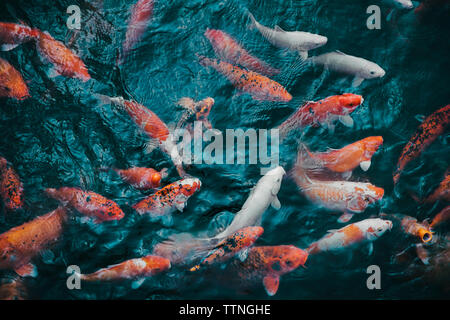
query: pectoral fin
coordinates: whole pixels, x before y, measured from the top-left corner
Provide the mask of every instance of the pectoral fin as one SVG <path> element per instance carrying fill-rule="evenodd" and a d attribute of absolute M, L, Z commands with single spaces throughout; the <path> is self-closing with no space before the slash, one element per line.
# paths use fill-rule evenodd
<path fill-rule="evenodd" d="M 299 54 L 302 60 L 306 60 L 308 57 L 308 51 L 299 51 Z"/>
<path fill-rule="evenodd" d="M 369 160 L 365 161 L 360 162 L 360 166 L 363 171 L 367 171 L 370 167 L 371 165 L 371 161 Z"/>
<path fill-rule="evenodd" d="M 145 146 L 145 153 L 148 154 L 150 153 L 159 146 L 159 141 L 155 140 L 156 139 L 152 139 L 146 143 Z"/>
<path fill-rule="evenodd" d="M 19 45 L 17 44 L 4 44 L 0 46 L 0 50 L 3 51 L 9 51 L 17 47 Z"/>
<path fill-rule="evenodd" d="M 354 125 L 354 121 L 352 117 L 348 115 L 344 115 L 346 116 L 339 116 L 339 121 L 344 125 L 347 127 L 353 127 Z"/>
<path fill-rule="evenodd" d="M 281 208 L 281 204 L 278 198 L 277 199 L 276 195 L 271 203 L 271 205 L 274 209 L 279 210 Z"/>
<path fill-rule="evenodd" d="M 180 211 L 181 213 L 184 209 L 185 207 L 185 202 L 176 202 L 175 205 L 176 209 Z"/>
<path fill-rule="evenodd" d="M 341 215 L 337 221 L 340 223 L 345 223 L 351 220 L 354 214 L 349 213 L 345 213 Z"/>
<path fill-rule="evenodd" d="M 365 79 L 357 76 L 353 79 L 352 84 L 353 87 L 358 87 L 364 80 Z"/>
<path fill-rule="evenodd" d="M 249 250 L 249 248 L 247 248 L 245 249 L 240 251 L 237 255 L 240 261 L 243 262 L 247 259 Z"/>
<path fill-rule="evenodd" d="M 25 265 L 24 265 L 17 269 L 15 269 L 15 272 L 22 277 L 36 277 L 38 274 L 36 267 L 33 264 L 29 263 Z"/>
<path fill-rule="evenodd" d="M 143 279 L 140 279 L 133 281 L 131 287 L 132 285 L 132 289 L 137 289 L 142 285 L 145 280 L 145 278 L 141 278 Z"/>
<path fill-rule="evenodd" d="M 368 254 L 369 256 L 372 255 L 373 251 L 373 242 L 370 242 L 368 245 L 367 250 L 368 248 Z"/>
<path fill-rule="evenodd" d="M 264 276 L 263 282 L 265 289 L 268 295 L 271 296 L 275 295 L 278 289 L 279 285 L 280 277 L 277 275 L 269 275 L 265 277 Z"/>

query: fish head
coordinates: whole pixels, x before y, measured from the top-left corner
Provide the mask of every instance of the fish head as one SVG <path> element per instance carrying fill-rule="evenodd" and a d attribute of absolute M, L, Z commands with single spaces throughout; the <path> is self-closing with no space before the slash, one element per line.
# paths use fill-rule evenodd
<path fill-rule="evenodd" d="M 213 98 L 212 98 L 209 97 L 204 99 L 196 105 L 195 109 L 196 111 L 197 120 L 202 119 L 206 119 L 208 116 L 211 110 L 211 109 L 215 102 Z"/>
<path fill-rule="evenodd" d="M 277 168 L 272 169 L 265 174 L 263 178 L 262 178 L 264 182 L 270 189 L 273 196 L 277 195 L 281 187 L 282 179 L 283 177 L 286 173 L 283 167 L 279 166 L 275 167 Z"/>
<path fill-rule="evenodd" d="M 417 224 L 418 228 L 417 229 L 417 234 L 420 239 L 423 243 L 426 243 L 431 241 L 433 237 L 433 233 L 431 231 L 429 226 L 422 224 Z"/>
<path fill-rule="evenodd" d="M 375 63 L 366 60 L 363 64 L 361 70 L 360 76 L 365 79 L 381 78 L 386 74 L 385 70 Z"/>
<path fill-rule="evenodd" d="M 367 236 L 369 240 L 374 240 L 382 236 L 387 230 L 391 230 L 393 225 L 392 221 L 388 220 L 384 220 L 379 218 L 376 218 L 372 219 L 367 219 L 362 222 L 364 222 L 364 226 L 363 227 L 366 232 Z"/>
<path fill-rule="evenodd" d="M 114 202 L 110 200 L 109 199 L 107 205 L 106 203 L 107 211 L 107 218 L 104 220 L 121 220 L 125 215 L 121 208 Z M 98 215 L 101 216 L 105 216 L 102 214 Z"/>
<path fill-rule="evenodd" d="M 364 192 L 364 196 L 365 200 L 369 204 L 373 203 L 382 199 L 384 195 L 384 189 L 379 187 L 377 187 L 371 184 L 369 184 L 368 183 L 366 192 Z"/>
<path fill-rule="evenodd" d="M 412 9 L 414 6 L 411 0 L 396 0 L 394 1 L 396 6 L 401 9 Z"/>
<path fill-rule="evenodd" d="M 9 82 L 4 84 L 6 85 L 2 89 L 6 92 L 9 97 L 15 98 L 18 100 L 24 100 L 30 97 L 30 96 L 27 85 L 26 84 L 21 77 L 19 78 L 12 77 Z"/>
<path fill-rule="evenodd" d="M 362 96 L 360 95 L 349 93 L 345 93 L 343 94 L 338 96 L 338 110 L 336 110 L 336 113 L 340 115 L 347 115 L 353 112 L 356 108 L 362 104 L 364 100 Z"/>
<path fill-rule="evenodd" d="M 381 136 L 373 136 L 365 138 L 363 141 L 362 140 L 364 146 L 365 154 L 365 155 L 367 158 L 371 158 L 372 156 L 378 149 L 383 143 L 383 137 Z"/>
<path fill-rule="evenodd" d="M 197 191 L 201 188 L 201 181 L 197 178 L 185 178 L 179 182 L 180 190 L 180 191 L 184 196 L 189 197 L 191 196 Z"/>
<path fill-rule="evenodd" d="M 290 272 L 294 270 L 300 266 L 305 264 L 308 257 L 308 253 L 307 252 L 292 245 L 279 245 L 272 248 L 270 256 L 266 254 L 267 262 L 268 269 L 272 272 L 276 274 L 281 275 Z"/>
<path fill-rule="evenodd" d="M 328 42 L 328 38 L 324 36 L 316 34 L 311 34 L 310 38 L 309 36 L 308 38 L 306 46 L 308 49 L 309 50 L 310 50 L 323 46 Z M 299 51 L 303 51 L 300 49 L 306 47 L 305 46 L 306 45 L 302 45 L 301 48 L 299 48 Z"/>
<path fill-rule="evenodd" d="M 160 172 L 157 172 L 153 173 L 151 178 L 151 182 L 154 187 L 156 187 L 160 186 L 161 181 L 162 177 Z"/>
<path fill-rule="evenodd" d="M 171 268 L 171 264 L 169 259 L 160 256 L 152 255 L 148 255 L 142 258 L 141 258 L 146 264 L 146 268 L 154 274 L 156 274 L 167 270 Z"/>
<path fill-rule="evenodd" d="M 210 41 L 213 47 L 216 47 L 221 45 L 224 41 L 224 35 L 222 31 L 214 29 L 210 29 L 208 27 L 204 34 L 206 38 Z"/>

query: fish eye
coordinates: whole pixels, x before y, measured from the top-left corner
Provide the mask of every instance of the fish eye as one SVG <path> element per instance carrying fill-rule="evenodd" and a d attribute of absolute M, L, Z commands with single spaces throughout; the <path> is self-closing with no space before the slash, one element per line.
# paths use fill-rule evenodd
<path fill-rule="evenodd" d="M 374 71 L 370 71 L 370 74 L 373 75 L 376 73 Z"/>
<path fill-rule="evenodd" d="M 381 232 L 383 230 L 380 226 L 380 228 L 378 228 L 378 232 Z"/>
<path fill-rule="evenodd" d="M 287 259 L 286 264 L 287 266 L 291 266 L 292 265 L 292 261 L 288 260 Z"/>

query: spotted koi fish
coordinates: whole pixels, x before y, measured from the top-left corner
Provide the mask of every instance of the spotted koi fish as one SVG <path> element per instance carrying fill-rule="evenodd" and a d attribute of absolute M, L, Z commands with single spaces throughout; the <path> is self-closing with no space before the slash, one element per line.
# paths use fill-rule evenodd
<path fill-rule="evenodd" d="M 356 108 L 362 104 L 364 100 L 362 96 L 350 93 L 346 93 L 341 95 L 334 95 L 318 101 L 311 101 L 307 102 L 303 105 L 277 128 L 280 130 L 280 136 L 286 136 L 291 130 L 308 126 L 318 127 L 319 125 L 329 127 L 332 131 L 335 126 L 335 122 L 339 120 L 343 124 L 348 127 L 352 127 L 354 122 L 350 115 Z"/>
<path fill-rule="evenodd" d="M 208 97 L 196 103 L 193 99 L 186 97 L 179 99 L 178 104 L 186 109 L 186 113 L 182 117 L 179 122 L 177 126 L 178 128 L 182 127 L 185 122 L 195 114 L 196 121 L 199 121 L 203 123 L 207 129 L 212 129 L 212 126 L 208 119 L 209 114 L 211 109 L 215 102 L 213 98 Z"/>
<path fill-rule="evenodd" d="M 403 170 L 409 162 L 417 157 L 440 135 L 445 132 L 450 122 L 450 104 L 433 113 L 425 119 L 419 127 L 414 135 L 403 149 L 398 161 L 396 169 L 393 176 L 394 184 L 397 183 Z"/>
<path fill-rule="evenodd" d="M 170 269 L 171 265 L 169 260 L 158 256 L 148 255 L 144 257 L 132 259 L 104 268 L 90 274 L 80 274 L 80 279 L 84 281 L 98 282 L 111 281 L 134 280 L 132 287 L 135 289 L 139 287 L 145 280 L 148 277 L 154 276 Z"/>
<path fill-rule="evenodd" d="M 419 223 L 417 219 L 410 216 L 405 215 L 401 214 L 394 214 L 390 215 L 382 214 L 384 216 L 388 216 L 400 222 L 400 225 L 404 233 L 420 239 L 424 243 L 430 242 L 433 237 L 433 233 L 430 226 L 426 220 L 421 223 Z"/>
<path fill-rule="evenodd" d="M 51 212 L 9 230 L 0 235 L 0 270 L 13 270 L 22 277 L 28 276 L 37 277 L 37 271 L 35 267 L 30 261 L 41 252 L 50 248 L 60 237 L 65 223 L 68 219 L 66 210 L 63 208 L 59 208 Z"/>
<path fill-rule="evenodd" d="M 20 209 L 24 206 L 24 201 L 23 186 L 18 175 L 12 167 L 8 165 L 7 160 L 4 158 L 0 157 L 0 194 L 6 209 L 11 211 Z"/>
<path fill-rule="evenodd" d="M 447 206 L 435 216 L 430 224 L 431 229 L 432 228 L 435 228 L 440 225 L 444 223 L 450 219 L 450 206 Z"/>
<path fill-rule="evenodd" d="M 292 245 L 280 245 L 278 246 L 265 246 L 253 247 L 249 250 L 247 258 L 243 261 L 236 259 L 234 261 L 234 267 L 237 268 L 238 276 L 244 281 L 262 281 L 266 291 L 269 296 L 275 295 L 278 290 L 280 279 L 281 276 L 292 271 L 305 264 L 309 254 L 307 252 Z"/>
<path fill-rule="evenodd" d="M 62 75 L 67 77 L 80 79 L 85 82 L 91 78 L 87 68 L 83 61 L 61 42 L 54 39 L 51 35 L 46 32 L 40 32 L 37 44 L 38 51 L 43 58 L 53 64 L 55 73 L 50 76 Z"/>
<path fill-rule="evenodd" d="M 271 76 L 279 73 L 280 71 L 271 67 L 266 63 L 251 55 L 228 34 L 223 31 L 208 28 L 205 33 L 205 37 L 210 41 L 217 56 L 222 60 L 234 65 L 240 65 L 250 70 L 269 76 Z"/>
<path fill-rule="evenodd" d="M 214 249 L 197 265 L 191 268 L 190 271 L 194 271 L 198 270 L 203 266 L 207 266 L 226 261 L 233 257 L 237 254 L 239 254 L 241 260 L 245 260 L 248 254 L 248 248 L 251 247 L 262 234 L 265 230 L 261 227 L 257 226 L 253 227 L 247 227 L 240 229 L 233 234 L 227 237 L 216 245 Z"/>
<path fill-rule="evenodd" d="M 132 167 L 128 169 L 119 169 L 113 168 L 112 170 L 116 172 L 124 181 L 131 185 L 135 188 L 139 190 L 145 190 L 154 189 L 160 187 L 161 183 L 161 179 L 167 177 L 167 169 L 165 168 L 159 172 L 154 169 L 150 168 L 140 167 Z"/>
<path fill-rule="evenodd" d="M 203 56 L 199 56 L 200 64 L 206 67 L 211 67 L 228 78 L 229 81 L 239 90 L 247 93 L 251 95 L 253 99 L 257 100 L 276 101 L 282 101 L 287 102 L 293 98 L 282 85 L 264 76 L 252 71 L 247 71 L 238 67 L 223 61 L 219 61 L 215 59 L 211 59 Z"/>
<path fill-rule="evenodd" d="M 39 31 L 24 25 L 13 23 L 4 22 L 0 22 L 0 51 L 8 51 L 13 49 L 21 44 L 38 38 L 39 34 Z"/>
<path fill-rule="evenodd" d="M 63 204 L 71 207 L 84 215 L 94 218 L 94 223 L 100 223 L 105 221 L 118 220 L 122 219 L 124 217 L 124 213 L 116 203 L 92 191 L 84 191 L 78 188 L 67 187 L 63 187 L 58 189 L 48 188 L 45 191 L 48 196 L 57 200 Z"/>
<path fill-rule="evenodd" d="M 388 230 L 392 229 L 392 221 L 376 218 L 374 219 L 367 219 L 354 223 L 348 225 L 338 230 L 329 230 L 327 235 L 317 241 L 312 243 L 307 249 L 308 254 L 316 254 L 322 252 L 326 252 L 340 250 L 353 246 L 359 243 L 369 242 L 369 254 L 371 254 L 373 250 L 373 246 L 372 242 L 380 237 Z"/>
<path fill-rule="evenodd" d="M 2 281 L 2 284 L 0 284 L 0 300 L 26 300 L 27 298 L 27 291 L 25 286 L 21 278 L 17 276 L 17 278 L 5 280 Z"/>
<path fill-rule="evenodd" d="M 14 98 L 18 100 L 24 100 L 30 96 L 27 85 L 19 72 L 8 62 L 0 57 L 0 97 L 7 97 Z"/>

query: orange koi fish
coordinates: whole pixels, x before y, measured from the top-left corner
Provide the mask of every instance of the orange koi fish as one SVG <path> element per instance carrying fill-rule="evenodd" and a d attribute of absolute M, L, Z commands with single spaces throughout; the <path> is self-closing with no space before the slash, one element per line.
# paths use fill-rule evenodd
<path fill-rule="evenodd" d="M 240 260 L 246 260 L 248 253 L 248 248 L 251 247 L 262 234 L 265 230 L 261 227 L 257 226 L 251 226 L 240 229 L 217 244 L 213 250 L 197 265 L 191 268 L 190 271 L 195 271 L 200 269 L 201 267 L 223 262 L 230 259 L 238 253 Z"/>
<path fill-rule="evenodd" d="M 71 207 L 83 214 L 94 218 L 94 222 L 99 223 L 112 220 L 119 220 L 124 217 L 124 213 L 116 203 L 92 191 L 84 191 L 78 188 L 67 187 L 63 187 L 58 189 L 48 188 L 45 191 L 48 196 L 55 199 L 63 204 Z"/>
<path fill-rule="evenodd" d="M 135 188 L 139 190 L 145 190 L 154 189 L 160 187 L 161 179 L 167 177 L 167 168 L 162 169 L 160 172 L 156 171 L 155 169 L 142 167 L 132 167 L 128 169 L 118 169 L 114 168 L 112 169 L 126 182 L 131 185 Z"/>
<path fill-rule="evenodd" d="M 179 180 L 164 187 L 153 194 L 132 206 L 140 215 L 148 213 L 152 216 L 162 216 L 167 215 L 176 210 L 183 211 L 187 201 L 194 193 L 200 189 L 201 183 L 199 179 L 195 178 L 184 178 L 186 179 Z"/>
<path fill-rule="evenodd" d="M 349 93 L 331 96 L 316 102 L 312 101 L 307 102 L 303 105 L 293 114 L 278 127 L 280 131 L 280 135 L 284 136 L 293 129 L 309 126 L 316 127 L 320 125 L 325 126 L 333 130 L 335 126 L 335 122 L 339 120 L 343 124 L 348 127 L 353 127 L 354 122 L 350 115 L 356 108 L 362 104 L 364 100 L 362 96 Z"/>
<path fill-rule="evenodd" d="M 9 230 L 0 235 L 0 246 L 1 250 L 0 257 L 0 269 L 4 269 L 13 270 L 22 277 L 28 276 L 37 277 L 37 271 L 35 266 L 29 262 L 38 254 L 44 250 L 48 249 L 58 240 L 61 235 L 63 227 L 68 218 L 65 208 L 58 208 L 53 211 Z"/>
<path fill-rule="evenodd" d="M 21 278 L 18 277 L 14 279 L 3 280 L 1 285 L 0 286 L 0 300 L 26 300 L 27 296 L 27 291 L 25 286 Z"/>
<path fill-rule="evenodd" d="M 215 59 L 211 59 L 203 56 L 199 56 L 200 64 L 206 67 L 212 67 L 217 71 L 222 74 L 239 90 L 247 93 L 251 95 L 253 99 L 257 100 L 278 101 L 282 101 L 287 102 L 293 98 L 282 85 L 264 76 L 252 71 L 247 71 L 238 67 L 223 61 L 219 61 Z"/>
<path fill-rule="evenodd" d="M 7 210 L 16 210 L 22 208 L 24 204 L 23 186 L 18 175 L 12 167 L 8 165 L 7 160 L 4 158 L 0 157 L 0 194 L 3 201 L 4 205 Z"/>
<path fill-rule="evenodd" d="M 314 254 L 322 252 L 341 250 L 355 245 L 359 243 L 369 242 L 369 256 L 373 250 L 373 244 L 372 242 L 380 237 L 388 230 L 392 229 L 392 221 L 376 218 L 374 219 L 367 219 L 354 223 L 348 225 L 338 230 L 329 230 L 327 235 L 310 245 L 306 251 L 310 254 Z"/>
<path fill-rule="evenodd" d="M 91 78 L 87 69 L 83 61 L 61 42 L 54 39 L 51 35 L 46 32 L 40 32 L 37 44 L 38 51 L 40 52 L 41 56 L 53 64 L 56 75 L 61 75 L 72 78 L 78 78 L 85 82 Z"/>
<path fill-rule="evenodd" d="M 111 281 L 134 280 L 132 287 L 135 289 L 139 287 L 145 280 L 148 277 L 154 276 L 170 269 L 171 265 L 169 260 L 158 256 L 148 255 L 144 257 L 132 259 L 104 268 L 90 274 L 83 274 L 79 275 L 81 280 L 86 281 L 91 281 L 95 282 L 100 281 Z"/>
<path fill-rule="evenodd" d="M 210 41 L 217 56 L 222 60 L 234 65 L 240 65 L 250 70 L 270 76 L 277 74 L 281 71 L 273 68 L 259 59 L 251 55 L 234 40 L 230 35 L 223 31 L 208 28 L 205 33 L 205 37 Z"/>
<path fill-rule="evenodd" d="M 407 234 L 411 235 L 420 239 L 424 243 L 430 242 L 433 237 L 433 233 L 430 226 L 426 220 L 421 223 L 419 223 L 417 219 L 410 216 L 405 215 L 401 214 L 394 214 L 389 216 L 397 219 L 400 223 L 402 230 Z M 383 216 L 387 216 L 386 214 L 382 214 Z"/>
<path fill-rule="evenodd" d="M 450 206 L 447 206 L 434 217 L 430 225 L 431 228 L 434 228 L 444 223 L 450 219 Z"/>
<path fill-rule="evenodd" d="M 281 245 L 277 246 L 265 246 L 253 247 L 249 250 L 247 258 L 242 262 L 238 259 L 234 260 L 234 266 L 237 268 L 239 277 L 245 281 L 262 281 L 266 291 L 269 296 L 275 295 L 278 290 L 280 279 L 281 276 L 294 270 L 300 266 L 304 265 L 308 257 L 308 253 L 307 252 L 292 245 Z"/>
<path fill-rule="evenodd" d="M 149 144 L 149 151 L 151 151 L 153 147 L 157 146 L 170 157 L 176 168 L 180 176 L 184 176 L 185 174 L 182 164 L 182 158 L 178 152 L 177 147 L 169 130 L 165 123 L 153 112 L 144 106 L 136 102 L 126 100 L 122 97 L 111 97 L 100 94 L 96 94 L 97 98 L 99 98 L 102 103 L 107 104 L 109 103 L 114 104 L 124 109 L 138 126 L 150 137 L 151 141 Z"/>
<path fill-rule="evenodd" d="M 18 100 L 23 100 L 30 97 L 29 91 L 27 86 L 20 73 L 8 62 L 0 57 L 0 97 L 7 97 L 14 98 Z"/>
<path fill-rule="evenodd" d="M 19 45 L 28 41 L 36 39 L 39 35 L 39 31 L 24 25 L 13 23 L 4 22 L 0 22 L 0 51 L 8 51 L 13 49 Z"/>
<path fill-rule="evenodd" d="M 425 119 L 419 127 L 414 135 L 403 149 L 398 161 L 396 169 L 393 176 L 394 184 L 397 183 L 403 170 L 409 162 L 419 156 L 423 150 L 424 150 L 440 135 L 445 132 L 450 121 L 450 104 L 433 113 Z"/>

